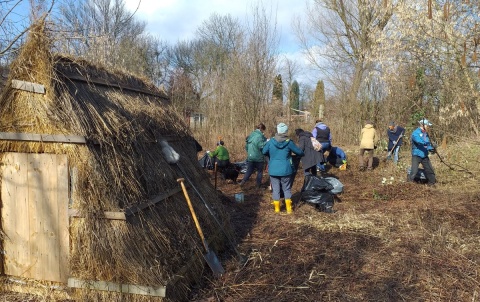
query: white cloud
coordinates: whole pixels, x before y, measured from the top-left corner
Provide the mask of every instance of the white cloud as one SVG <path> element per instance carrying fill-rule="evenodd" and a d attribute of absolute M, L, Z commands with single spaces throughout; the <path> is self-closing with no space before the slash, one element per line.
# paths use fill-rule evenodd
<path fill-rule="evenodd" d="M 254 0 L 189 0 L 141 0 L 139 8 L 136 15 L 138 19 L 147 22 L 147 27 L 149 32 L 168 42 L 174 43 L 180 40 L 186 40 L 194 38 L 196 29 L 214 13 L 221 15 L 229 14 L 234 17 L 244 20 L 252 12 L 252 8 L 257 2 Z M 293 17 L 302 13 L 306 7 L 305 3 L 312 0 L 302 0 L 292 3 L 291 0 L 271 0 L 262 2 L 268 14 L 272 9 L 272 19 L 277 14 L 277 27 L 281 35 L 280 42 L 282 48 L 294 49 L 297 48 L 295 38 L 291 29 L 291 25 Z M 140 0 L 125 0 L 126 6 L 130 11 L 134 11 L 137 7 Z"/>
<path fill-rule="evenodd" d="M 302 75 L 297 79 L 304 83 L 316 83 L 318 79 L 310 69 L 311 65 L 302 53 L 292 29 L 292 22 L 294 17 L 305 13 L 306 3 L 313 0 L 301 0 L 297 1 L 287 0 L 267 0 L 259 2 L 255 0 L 141 0 L 140 6 L 136 14 L 137 20 L 147 21 L 147 31 L 165 41 L 172 44 L 180 41 L 194 39 L 197 28 L 214 13 L 221 15 L 229 15 L 243 21 L 251 17 L 253 6 L 259 3 L 264 7 L 266 12 L 271 18 L 273 23 L 276 14 L 277 28 L 280 41 L 279 50 L 282 56 L 297 62 L 302 68 Z M 137 7 L 140 0 L 125 0 L 127 9 L 133 12 Z"/>

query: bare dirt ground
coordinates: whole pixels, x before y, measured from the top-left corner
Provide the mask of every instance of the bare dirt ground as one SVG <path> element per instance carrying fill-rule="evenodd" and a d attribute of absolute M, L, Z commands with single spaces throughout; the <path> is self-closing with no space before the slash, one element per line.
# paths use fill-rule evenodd
<path fill-rule="evenodd" d="M 193 291 L 191 300 L 199 302 L 222 301 L 478 301 L 480 293 L 480 236 L 479 207 L 480 197 L 478 181 L 461 172 L 450 171 L 432 156 L 432 161 L 437 172 L 438 184 L 434 189 L 421 184 L 406 183 L 406 166 L 410 160 L 408 153 L 397 167 L 377 156 L 373 171 L 359 172 L 355 156 L 351 155 L 349 159 L 350 167 L 344 172 L 332 167 L 326 175 L 337 177 L 344 185 L 344 191 L 336 201 L 333 214 L 318 212 L 314 207 L 300 202 L 300 193 L 303 182 L 303 170 L 297 173 L 293 191 L 294 213 L 288 216 L 282 206 L 282 214 L 274 213 L 269 190 L 253 188 L 255 182 L 252 177 L 243 189 L 245 200 L 242 204 L 235 202 L 234 194 L 243 190 L 237 185 L 218 180 L 217 189 L 228 198 L 224 198 L 236 235 L 237 249 L 248 258 L 246 263 L 240 263 L 233 253 L 222 261 L 227 273 L 217 280 L 208 275 L 199 289 Z M 269 177 L 265 173 L 264 182 Z"/>

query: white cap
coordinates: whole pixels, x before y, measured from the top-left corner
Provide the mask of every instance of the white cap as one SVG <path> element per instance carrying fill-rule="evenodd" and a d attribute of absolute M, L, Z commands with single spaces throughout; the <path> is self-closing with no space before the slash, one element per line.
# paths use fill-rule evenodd
<path fill-rule="evenodd" d="M 420 125 L 425 126 L 432 126 L 432 122 L 431 124 L 426 118 L 424 118 L 420 120 L 419 123 Z"/>

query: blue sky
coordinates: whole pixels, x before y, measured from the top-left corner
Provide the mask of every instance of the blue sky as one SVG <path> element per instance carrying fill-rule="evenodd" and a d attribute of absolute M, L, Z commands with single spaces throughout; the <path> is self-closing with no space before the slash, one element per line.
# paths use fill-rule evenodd
<path fill-rule="evenodd" d="M 214 13 L 221 15 L 229 14 L 241 20 L 245 20 L 251 12 L 251 8 L 253 4 L 259 2 L 252 0 L 125 0 L 126 6 L 130 11 L 134 11 L 140 2 L 140 6 L 136 15 L 137 18 L 148 23 L 148 31 L 164 40 L 173 44 L 179 40 L 188 40 L 194 38 L 195 32 L 198 27 Z M 300 0 L 296 1 L 288 0 L 264 0 L 263 5 L 267 11 L 272 11 L 272 18 L 277 14 L 277 25 L 280 37 L 280 47 L 282 51 L 291 52 L 295 52 L 298 48 L 296 44 L 295 37 L 291 29 L 292 18 L 304 12 L 307 0 Z"/>
<path fill-rule="evenodd" d="M 259 2 L 254 0 L 141 0 L 139 8 L 135 16 L 140 20 L 147 22 L 147 31 L 172 45 L 179 41 L 194 39 L 197 28 L 214 13 L 221 15 L 230 15 L 237 18 L 241 21 L 246 19 L 252 11 L 252 6 Z M 318 80 L 308 68 L 308 64 L 301 52 L 292 29 L 293 17 L 305 14 L 306 3 L 313 0 L 263 0 L 262 3 L 267 12 L 272 12 L 272 21 L 276 13 L 280 55 L 296 62 L 301 66 L 302 74 L 297 76 L 297 81 L 314 85 Z M 133 12 L 139 4 L 139 0 L 125 0 L 127 8 Z"/>
<path fill-rule="evenodd" d="M 178 41 L 194 39 L 197 28 L 214 13 L 221 15 L 230 15 L 243 21 L 250 17 L 254 5 L 261 3 L 268 13 L 272 14 L 272 22 L 276 18 L 279 41 L 279 51 L 281 57 L 285 57 L 301 65 L 302 75 L 298 75 L 298 81 L 305 83 L 316 83 L 317 79 L 311 76 L 312 72 L 308 70 L 308 64 L 301 52 L 292 29 L 293 18 L 305 14 L 306 3 L 314 0 L 265 0 L 261 1 L 257 0 L 124 0 L 128 10 L 132 12 L 139 6 L 135 16 L 139 20 L 147 22 L 147 31 L 153 35 L 173 45 Z M 15 19 L 21 18 L 28 23 L 29 1 L 23 0 L 21 5 L 17 7 Z"/>

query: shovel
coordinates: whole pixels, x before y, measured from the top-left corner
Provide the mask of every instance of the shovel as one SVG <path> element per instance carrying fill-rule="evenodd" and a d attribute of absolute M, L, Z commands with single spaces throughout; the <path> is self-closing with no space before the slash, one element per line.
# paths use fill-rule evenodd
<path fill-rule="evenodd" d="M 195 191 L 197 195 L 201 200 L 213 219 L 226 237 L 230 244 L 234 250 L 238 257 L 238 259 L 241 265 L 245 264 L 247 260 L 247 258 L 240 253 L 236 248 L 235 243 L 234 245 L 233 241 L 225 230 L 213 211 L 206 201 L 205 199 L 187 175 L 187 174 L 180 164 L 176 163 L 177 166 L 190 185 L 192 186 Z"/>
<path fill-rule="evenodd" d="M 385 163 L 390 155 L 391 156 L 392 153 L 395 149 L 399 141 L 403 136 L 404 133 L 402 132 L 398 138 L 390 151 L 388 151 L 387 155 L 384 160 Z"/>
<path fill-rule="evenodd" d="M 214 252 L 210 250 L 206 241 L 198 220 L 189 197 L 186 188 L 184 184 L 184 179 L 182 178 L 176 179 L 180 184 L 184 193 L 185 197 L 197 229 L 205 249 L 206 253 L 204 257 L 208 265 L 211 269 L 215 277 L 220 277 L 225 272 L 218 258 Z"/>

